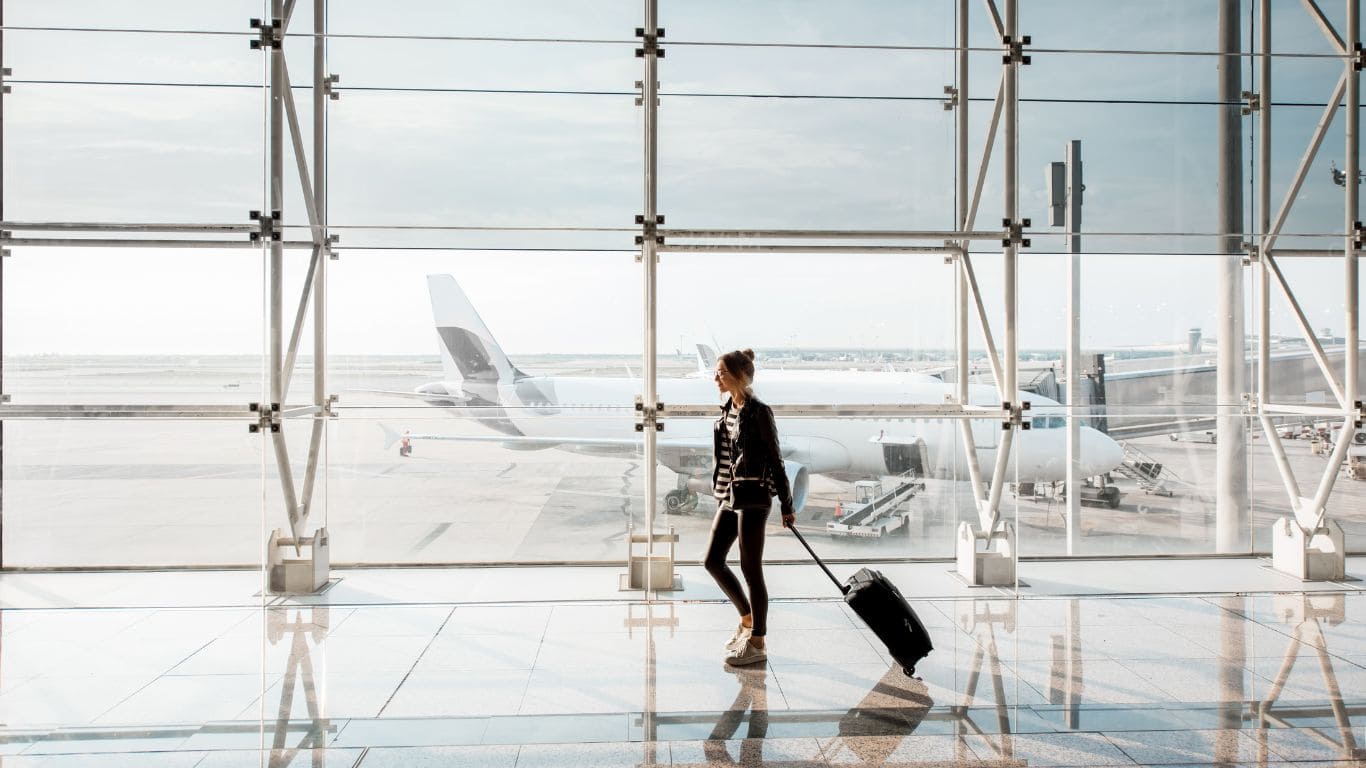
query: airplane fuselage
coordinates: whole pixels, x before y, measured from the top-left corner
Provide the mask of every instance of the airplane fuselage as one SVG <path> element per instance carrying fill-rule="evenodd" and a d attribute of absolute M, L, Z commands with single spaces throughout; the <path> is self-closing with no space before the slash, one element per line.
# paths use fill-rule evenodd
<path fill-rule="evenodd" d="M 960 417 L 923 417 L 815 418 L 778 416 L 779 437 L 785 448 L 798 445 L 810 472 L 843 478 L 898 473 L 911 468 L 931 477 L 966 479 L 968 470 Z M 634 435 L 635 413 L 629 404 L 644 390 L 638 378 L 532 377 L 498 385 L 498 398 L 507 426 L 527 437 L 566 438 L 563 448 L 583 453 L 607 453 L 593 448 L 572 446 L 574 438 L 622 438 Z M 957 394 L 957 386 L 922 374 L 844 371 L 764 371 L 756 377 L 755 393 L 768 404 L 942 404 Z M 1032 403 L 1036 429 L 1018 432 L 1006 473 L 1007 481 L 1049 482 L 1065 479 L 1065 436 L 1059 403 L 1033 393 L 1019 392 L 1015 397 Z M 1080 437 L 1081 477 L 1107 472 L 1123 460 L 1120 446 L 1101 432 L 1083 426 Z M 700 377 L 659 379 L 658 399 L 667 404 L 720 403 L 722 397 L 712 379 Z M 1001 419 L 972 419 L 970 423 L 980 465 L 989 476 L 1003 435 Z M 714 419 L 669 418 L 661 438 L 710 442 Z M 675 456 L 661 443 L 660 461 L 686 474 L 709 474 L 710 460 L 682 450 Z M 1001 399 L 995 386 L 972 385 L 968 392 L 973 405 L 999 405 Z M 906 442 L 923 441 L 924 457 L 907 449 Z"/>

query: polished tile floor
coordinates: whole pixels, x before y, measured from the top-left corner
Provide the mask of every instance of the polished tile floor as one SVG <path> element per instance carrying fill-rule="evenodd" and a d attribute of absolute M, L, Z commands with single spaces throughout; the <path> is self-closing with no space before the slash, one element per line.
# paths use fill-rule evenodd
<path fill-rule="evenodd" d="M 914 601 L 938 647 L 910 680 L 841 601 L 824 599 L 782 599 L 771 608 L 770 662 L 762 668 L 729 671 L 721 647 L 736 623 L 732 608 L 714 599 L 647 604 L 618 600 L 501 603 L 361 601 L 355 584 L 346 600 L 271 601 L 255 605 L 93 607 L 19 607 L 0 609 L 0 766 L 525 766 L 1284 765 L 1365 765 L 1366 757 L 1366 592 L 1346 583 L 1338 589 L 1222 595 L 1072 596 L 985 591 Z M 181 574 L 162 574 L 167 590 Z"/>

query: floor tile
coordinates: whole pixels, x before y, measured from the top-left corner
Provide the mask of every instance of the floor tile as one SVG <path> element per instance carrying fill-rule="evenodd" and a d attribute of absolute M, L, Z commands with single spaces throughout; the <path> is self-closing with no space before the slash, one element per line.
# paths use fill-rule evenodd
<path fill-rule="evenodd" d="M 363 759 L 358 763 L 357 768 L 513 768 L 517 763 L 519 746 L 507 746 L 407 747 L 373 747 L 366 751 Z"/>
<path fill-rule="evenodd" d="M 144 724 L 165 725 L 224 720 L 237 716 L 247 706 L 261 697 L 263 690 L 273 683 L 274 678 L 264 678 L 259 675 L 246 675 L 164 676 L 153 681 L 97 718 L 97 722 L 107 724 Z"/>
<path fill-rule="evenodd" d="M 824 760 L 832 767 L 870 768 L 884 764 L 947 765 L 976 762 L 976 755 L 961 737 L 945 734 L 912 734 L 884 736 L 843 736 L 819 740 Z"/>
<path fill-rule="evenodd" d="M 827 765 L 819 742 L 815 738 L 786 739 L 748 738 L 738 740 L 716 741 L 697 741 L 669 742 L 669 752 L 674 766 L 740 766 L 744 768 L 758 768 L 765 765 L 780 765 L 786 768 L 822 768 Z"/>
<path fill-rule="evenodd" d="M 520 748 L 516 764 L 518 768 L 636 768 L 641 765 L 648 746 L 640 743 L 609 743 L 605 744 L 547 744 L 525 745 Z M 654 745 L 653 749 L 656 755 L 655 765 L 669 765 L 667 745 Z"/>
<path fill-rule="evenodd" d="M 329 747 L 324 749 L 284 749 L 255 751 L 249 750 L 231 750 L 208 752 L 194 768 L 266 768 L 273 766 L 308 768 L 351 768 L 361 756 L 362 749 L 342 749 Z"/>
<path fill-rule="evenodd" d="M 1140 764 L 1149 764 L 1233 762 L 1250 762 L 1258 760 L 1256 745 L 1244 732 L 1232 730 L 1199 730 L 1189 731 L 1106 732 L 1105 736 L 1131 759 Z"/>
<path fill-rule="evenodd" d="M 621 667 L 535 670 L 531 672 L 518 713 L 528 715 L 592 713 L 618 713 L 639 711 L 644 708 L 646 693 L 646 677 L 638 665 L 628 665 Z"/>
<path fill-rule="evenodd" d="M 1010 763 L 1034 766 L 1100 766 L 1135 765 L 1134 761 L 1099 733 L 1055 733 L 1012 735 L 1006 738 L 968 737 L 968 743 L 980 758 L 988 760 L 1000 759 Z"/>
<path fill-rule="evenodd" d="M 400 686 L 381 714 L 387 717 L 487 716 L 517 714 L 527 692 L 528 681 L 533 673 L 524 670 L 452 671 L 433 670 L 420 674 L 411 674 Z"/>
<path fill-rule="evenodd" d="M 353 719 L 347 722 L 333 742 L 331 746 L 360 748 L 371 747 L 413 747 L 475 745 L 480 744 L 488 724 L 488 718 L 394 718 L 379 719 Z"/>

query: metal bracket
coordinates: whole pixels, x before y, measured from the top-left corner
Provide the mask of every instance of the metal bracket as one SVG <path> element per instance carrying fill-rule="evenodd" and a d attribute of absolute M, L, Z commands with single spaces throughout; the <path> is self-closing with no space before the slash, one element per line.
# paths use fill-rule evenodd
<path fill-rule="evenodd" d="M 638 246 L 642 246 L 642 250 L 636 254 L 635 261 L 640 262 L 643 256 L 643 245 L 651 238 L 656 245 L 661 245 L 665 244 L 665 238 L 658 230 L 658 226 L 665 223 L 665 215 L 657 214 L 652 221 L 646 221 L 644 214 L 637 214 L 634 219 L 636 224 L 642 227 L 642 234 L 634 236 L 634 243 Z"/>
<path fill-rule="evenodd" d="M 250 48 L 254 50 L 270 48 L 277 50 L 281 48 L 283 35 L 281 22 L 278 18 L 273 20 L 268 24 L 263 23 L 261 19 L 251 18 L 249 24 L 250 28 L 259 30 L 259 36 L 249 41 Z"/>
<path fill-rule="evenodd" d="M 337 418 L 339 415 L 334 407 L 339 401 L 339 395 L 333 394 L 328 396 L 322 407 L 322 412 L 326 417 L 333 418 Z"/>
<path fill-rule="evenodd" d="M 326 249 L 330 260 L 339 260 L 339 253 L 330 246 L 340 242 L 341 238 L 339 234 L 329 234 Z"/>
<path fill-rule="evenodd" d="M 1017 404 L 1008 401 L 1002 401 L 1001 408 L 1006 414 L 1006 419 L 1002 423 L 1002 431 L 1008 431 L 1018 425 L 1021 430 L 1031 430 L 1031 422 L 1023 418 L 1023 412 L 1031 409 L 1031 404 L 1028 400 Z"/>
<path fill-rule="evenodd" d="M 942 103 L 944 111 L 952 111 L 959 103 L 959 89 L 951 85 L 945 85 L 942 90 L 947 97 Z"/>
<path fill-rule="evenodd" d="M 1359 251 L 1366 247 L 1366 226 L 1360 221 L 1355 221 L 1353 229 L 1353 246 L 1354 250 Z"/>
<path fill-rule="evenodd" d="M 634 82 L 634 88 L 642 94 L 642 95 L 634 97 L 634 102 L 635 106 L 642 106 L 644 102 L 643 94 L 644 88 L 644 81 L 638 81 L 640 80 Z M 660 104 L 660 100 L 658 96 L 656 96 L 655 104 L 657 108 Z M 660 85 L 658 81 L 655 82 L 656 92 L 657 93 Z"/>
<path fill-rule="evenodd" d="M 249 411 L 259 414 L 257 422 L 248 424 L 249 432 L 253 434 L 268 431 L 277 434 L 280 430 L 280 403 L 271 403 L 268 408 L 263 407 L 262 403 L 249 403 Z"/>
<path fill-rule="evenodd" d="M 665 406 L 663 402 L 656 402 L 653 408 L 647 408 L 641 396 L 635 396 L 635 409 L 638 417 L 634 428 L 638 432 L 646 432 L 646 424 L 653 424 L 656 432 L 664 432 L 664 423 L 660 419 L 664 414 Z"/>
<path fill-rule="evenodd" d="M 1031 219 L 1027 218 L 1021 219 L 1017 222 L 1005 217 L 1002 221 L 1002 226 L 1008 231 L 1008 236 L 1001 241 L 1003 246 L 1018 245 L 1022 247 L 1027 248 L 1031 246 L 1031 239 L 1023 237 L 1023 230 L 1031 226 Z"/>
<path fill-rule="evenodd" d="M 1245 240 L 1242 244 L 1244 254 L 1242 261 L 1242 266 L 1249 266 L 1260 261 L 1261 257 L 1260 249 L 1255 243 Z"/>
<path fill-rule="evenodd" d="M 665 57 L 665 50 L 659 46 L 658 41 L 665 36 L 665 29 L 661 27 L 655 29 L 653 33 L 647 34 L 645 28 L 635 28 L 635 36 L 644 40 L 643 47 L 635 49 L 635 57 L 642 58 L 648 55 L 653 55 L 659 58 Z"/>
<path fill-rule="evenodd" d="M 1002 44 L 1008 48 L 1009 52 L 1003 55 L 1003 64 L 1008 65 L 1018 62 L 1023 65 L 1029 65 L 1031 62 L 1031 56 L 1023 54 L 1023 47 L 1032 43 L 1031 36 L 1027 35 L 1022 36 L 1020 41 L 1014 41 L 1010 35 L 1004 35 L 1002 38 Z"/>
<path fill-rule="evenodd" d="M 339 100 L 340 94 L 334 86 L 341 81 L 339 75 L 331 74 L 324 79 L 322 85 L 322 92 L 331 100 Z"/>
<path fill-rule="evenodd" d="M 1252 114 L 1261 110 L 1262 106 L 1261 101 L 1261 95 L 1253 91 L 1245 90 L 1240 92 L 1240 97 L 1244 100 L 1245 104 L 1241 107 L 1241 114 L 1245 116 Z"/>
<path fill-rule="evenodd" d="M 1359 42 L 1354 45 L 1353 62 L 1354 71 L 1361 71 L 1366 68 L 1366 50 L 1363 49 L 1363 44 Z"/>
<path fill-rule="evenodd" d="M 0 69 L 0 83 L 5 78 L 12 76 L 12 69 L 7 67 Z M 7 94 L 11 93 L 11 87 L 8 85 L 0 86 L 0 92 Z"/>
<path fill-rule="evenodd" d="M 249 233 L 250 241 L 254 243 L 264 240 L 273 241 L 280 241 L 282 237 L 282 230 L 283 224 L 281 210 L 272 210 L 270 216 L 263 216 L 259 210 L 251 210 L 248 218 L 259 223 L 260 231 Z"/>

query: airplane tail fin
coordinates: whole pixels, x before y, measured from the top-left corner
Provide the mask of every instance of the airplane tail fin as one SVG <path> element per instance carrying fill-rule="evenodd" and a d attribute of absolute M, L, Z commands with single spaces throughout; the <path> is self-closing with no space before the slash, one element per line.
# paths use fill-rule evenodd
<path fill-rule="evenodd" d="M 384 435 L 385 441 L 384 446 L 385 450 L 392 448 L 394 444 L 398 442 L 401 438 L 401 434 L 384 423 L 380 423 L 379 425 Z"/>
<path fill-rule="evenodd" d="M 496 341 L 459 285 L 451 275 L 428 275 L 428 284 L 445 376 L 449 380 L 496 386 L 499 382 L 510 383 L 527 376 L 513 365 Z"/>
<path fill-rule="evenodd" d="M 704 343 L 698 343 L 695 344 L 696 350 L 699 374 L 709 375 L 715 367 L 717 359 L 717 355 L 714 348 Z"/>

